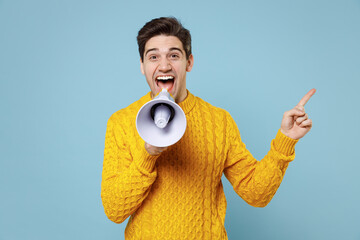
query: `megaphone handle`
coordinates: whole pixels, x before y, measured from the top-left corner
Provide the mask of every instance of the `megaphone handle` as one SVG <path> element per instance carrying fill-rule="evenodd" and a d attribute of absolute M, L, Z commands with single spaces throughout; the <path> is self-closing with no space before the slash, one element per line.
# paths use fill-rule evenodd
<path fill-rule="evenodd" d="M 158 106 L 163 105 L 169 108 L 169 109 L 171 113 L 170 117 L 168 122 L 169 122 L 174 118 L 175 112 L 174 108 L 168 104 L 164 103 L 158 103 L 154 105 L 153 105 L 150 111 L 151 117 L 154 120 L 155 111 Z"/>

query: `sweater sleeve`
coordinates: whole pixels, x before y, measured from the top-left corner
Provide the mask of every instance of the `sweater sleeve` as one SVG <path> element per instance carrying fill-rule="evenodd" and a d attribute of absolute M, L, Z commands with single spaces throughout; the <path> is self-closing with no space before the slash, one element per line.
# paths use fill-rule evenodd
<path fill-rule="evenodd" d="M 133 159 L 127 144 L 129 140 L 119 123 L 121 122 L 113 116 L 108 121 L 105 139 L 105 145 L 103 167 L 101 189 L 101 196 L 105 213 L 110 220 L 116 223 L 120 223 L 137 210 L 146 198 L 154 181 L 155 181 L 157 174 L 155 167 L 155 163 L 158 156 L 152 156 L 148 154 L 144 147 L 139 148 L 141 152 L 136 159 Z"/>
<path fill-rule="evenodd" d="M 297 141 L 286 136 L 279 130 L 274 140 L 272 140 L 269 152 L 267 154 L 261 161 L 257 161 L 247 149 L 244 143 L 242 142 L 239 131 L 234 121 L 228 113 L 227 119 L 228 125 L 228 129 L 227 133 L 230 138 L 230 144 L 224 170 L 225 175 L 232 185 L 237 194 L 249 204 L 255 207 L 264 207 L 270 202 L 281 183 L 288 165 L 295 157 L 295 145 Z"/>

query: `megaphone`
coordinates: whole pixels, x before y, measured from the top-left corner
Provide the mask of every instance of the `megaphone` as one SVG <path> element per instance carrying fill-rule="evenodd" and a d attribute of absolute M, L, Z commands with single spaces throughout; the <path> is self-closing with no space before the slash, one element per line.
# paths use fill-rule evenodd
<path fill-rule="evenodd" d="M 185 114 L 179 105 L 175 103 L 174 99 L 170 95 L 167 89 L 162 89 L 162 91 L 152 100 L 143 105 L 139 111 L 136 118 L 136 127 L 138 132 L 140 136 L 143 140 L 151 145 L 158 147 L 166 147 L 174 144 L 181 139 L 185 132 L 187 123 Z"/>

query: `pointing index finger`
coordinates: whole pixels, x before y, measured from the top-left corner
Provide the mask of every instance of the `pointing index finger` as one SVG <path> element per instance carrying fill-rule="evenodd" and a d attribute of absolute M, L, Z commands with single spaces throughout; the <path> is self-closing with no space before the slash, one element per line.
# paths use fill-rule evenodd
<path fill-rule="evenodd" d="M 305 105 L 311 97 L 315 94 L 316 90 L 317 89 L 311 89 L 300 101 L 298 104 L 298 106 L 300 106 L 304 107 Z"/>

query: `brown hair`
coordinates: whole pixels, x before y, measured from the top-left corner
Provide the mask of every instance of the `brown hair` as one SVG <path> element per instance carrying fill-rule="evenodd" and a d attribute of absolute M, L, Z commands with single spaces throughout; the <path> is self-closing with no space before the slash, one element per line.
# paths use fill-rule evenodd
<path fill-rule="evenodd" d="M 183 27 L 181 23 L 177 19 L 173 17 L 161 17 L 159 18 L 153 19 L 145 24 L 138 32 L 137 40 L 141 61 L 143 61 L 143 56 L 145 49 L 145 45 L 148 40 L 153 37 L 158 35 L 175 36 L 181 41 L 186 54 L 187 60 L 191 54 L 191 36 L 189 30 Z"/>

